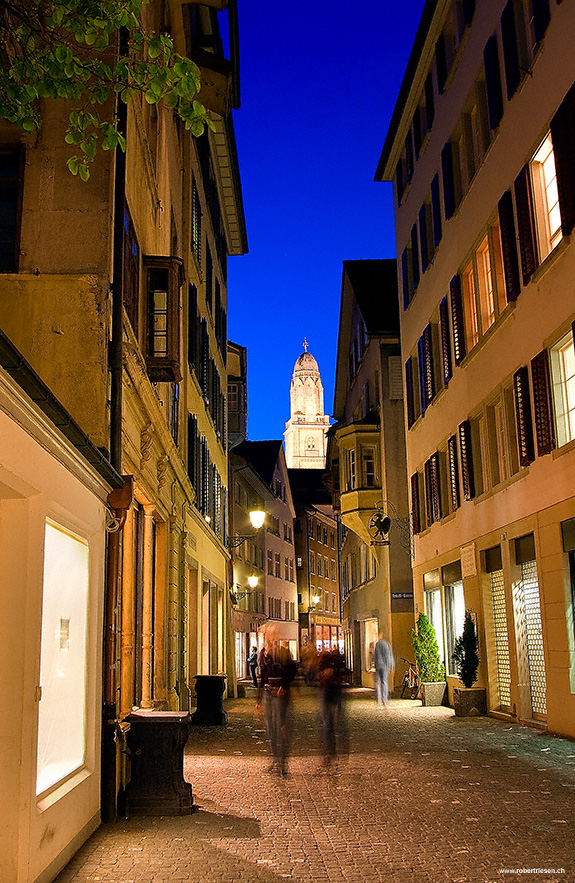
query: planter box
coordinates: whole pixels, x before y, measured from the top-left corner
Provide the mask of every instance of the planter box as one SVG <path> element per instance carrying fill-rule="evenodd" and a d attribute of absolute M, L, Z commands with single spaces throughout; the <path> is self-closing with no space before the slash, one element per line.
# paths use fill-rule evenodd
<path fill-rule="evenodd" d="M 474 716 L 487 715 L 487 709 L 486 692 L 485 688 L 473 688 L 454 688 L 453 692 L 454 708 L 456 716 Z"/>
<path fill-rule="evenodd" d="M 422 706 L 439 706 L 443 704 L 446 690 L 446 681 L 440 682 L 422 682 L 421 686 Z"/>

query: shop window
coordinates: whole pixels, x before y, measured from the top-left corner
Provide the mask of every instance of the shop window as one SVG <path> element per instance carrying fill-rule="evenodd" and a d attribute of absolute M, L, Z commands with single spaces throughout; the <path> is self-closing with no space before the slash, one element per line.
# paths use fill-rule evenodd
<path fill-rule="evenodd" d="M 441 662 L 445 663 L 445 648 L 443 638 L 443 619 L 441 593 L 439 588 L 425 590 L 425 612 L 436 634 Z"/>
<path fill-rule="evenodd" d="M 377 619 L 370 619 L 362 622 L 362 630 L 363 668 L 367 671 L 372 671 L 375 667 L 375 658 L 374 660 L 375 645 L 378 639 L 378 623 Z"/>
<path fill-rule="evenodd" d="M 558 446 L 562 446 L 575 438 L 575 354 L 573 336 L 571 332 L 550 349 L 550 356 L 555 417 L 555 426 Z"/>
<path fill-rule="evenodd" d="M 86 689 L 86 636 L 89 565 L 88 544 L 52 522 L 47 521 L 45 531 L 40 672 L 41 700 L 39 704 L 36 793 L 41 794 L 83 765 L 85 749 Z"/>
<path fill-rule="evenodd" d="M 146 360 L 149 377 L 154 382 L 179 382 L 182 378 L 180 367 L 180 288 L 184 281 L 182 259 L 171 257 L 154 257 L 146 256 L 144 259 L 147 287 L 147 351 Z"/>
<path fill-rule="evenodd" d="M 452 659 L 452 654 L 455 648 L 455 643 L 458 637 L 462 635 L 465 616 L 465 604 L 463 587 L 463 583 L 460 581 L 445 587 L 446 622 L 447 644 L 447 663 L 448 673 L 453 675 L 457 673 L 455 664 Z"/>

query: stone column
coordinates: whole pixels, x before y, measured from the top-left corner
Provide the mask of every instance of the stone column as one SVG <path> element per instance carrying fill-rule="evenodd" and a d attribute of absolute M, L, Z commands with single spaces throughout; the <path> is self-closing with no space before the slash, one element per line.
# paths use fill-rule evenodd
<path fill-rule="evenodd" d="M 142 687 L 141 708 L 153 708 L 153 648 L 154 626 L 153 579 L 154 548 L 153 507 L 147 505 L 144 509 L 143 587 L 142 634 Z"/>
<path fill-rule="evenodd" d="M 122 599 L 121 642 L 121 665 L 120 716 L 129 711 L 134 704 L 134 629 L 135 571 L 134 548 L 135 516 L 133 508 L 128 513 L 124 529 L 123 544 Z"/>

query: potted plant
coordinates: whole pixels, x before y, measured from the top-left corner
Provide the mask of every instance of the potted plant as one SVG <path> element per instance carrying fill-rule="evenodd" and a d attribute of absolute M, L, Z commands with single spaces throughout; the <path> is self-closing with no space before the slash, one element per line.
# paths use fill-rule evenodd
<path fill-rule="evenodd" d="M 420 613 L 415 627 L 412 631 L 412 641 L 415 658 L 421 683 L 422 704 L 426 706 L 443 704 L 446 688 L 445 669 L 440 657 L 436 633 L 426 614 Z"/>
<path fill-rule="evenodd" d="M 463 688 L 454 688 L 454 709 L 457 716 L 482 715 L 487 714 L 486 689 L 473 686 L 477 679 L 478 666 L 480 661 L 478 639 L 474 621 L 471 613 L 466 611 L 462 636 L 457 639 L 452 657 L 456 665 L 459 678 L 463 684 Z"/>

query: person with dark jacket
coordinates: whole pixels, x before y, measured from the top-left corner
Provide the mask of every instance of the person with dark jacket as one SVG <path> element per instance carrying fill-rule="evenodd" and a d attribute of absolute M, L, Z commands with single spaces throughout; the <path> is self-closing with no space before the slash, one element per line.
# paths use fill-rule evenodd
<path fill-rule="evenodd" d="M 258 656 L 257 647 L 255 646 L 251 648 L 251 652 L 247 658 L 247 662 L 249 667 L 250 674 L 252 678 L 253 686 L 257 688 L 258 686 L 257 674 L 258 660 Z"/>

